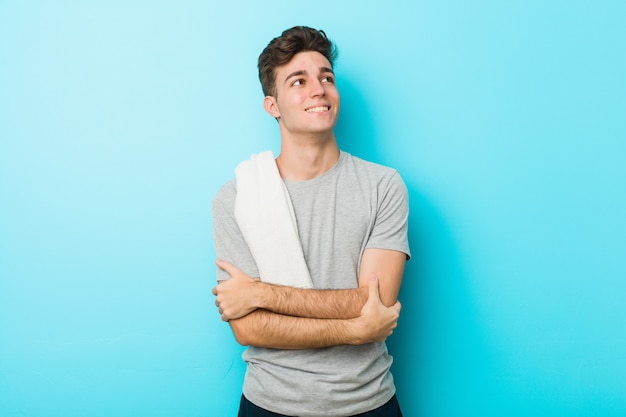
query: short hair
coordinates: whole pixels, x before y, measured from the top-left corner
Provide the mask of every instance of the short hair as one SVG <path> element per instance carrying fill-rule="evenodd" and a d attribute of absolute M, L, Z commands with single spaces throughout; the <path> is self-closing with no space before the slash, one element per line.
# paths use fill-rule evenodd
<path fill-rule="evenodd" d="M 259 56 L 258 63 L 259 78 L 265 96 L 276 96 L 276 68 L 286 64 L 297 54 L 301 52 L 313 51 L 321 53 L 330 63 L 332 67 L 337 55 L 337 49 L 333 42 L 328 38 L 323 30 L 319 30 L 304 26 L 296 26 L 282 32 L 280 36 L 272 39 Z"/>

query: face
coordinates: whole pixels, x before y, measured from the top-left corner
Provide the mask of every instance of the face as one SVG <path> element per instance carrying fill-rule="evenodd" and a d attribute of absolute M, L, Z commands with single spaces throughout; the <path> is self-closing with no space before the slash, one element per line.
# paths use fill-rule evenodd
<path fill-rule="evenodd" d="M 264 105 L 269 114 L 278 119 L 282 130 L 293 135 L 303 134 L 307 135 L 332 132 L 337 120 L 340 104 L 340 100 L 330 62 L 319 52 L 306 51 L 296 54 L 288 63 L 276 69 L 276 95 L 266 97 Z"/>

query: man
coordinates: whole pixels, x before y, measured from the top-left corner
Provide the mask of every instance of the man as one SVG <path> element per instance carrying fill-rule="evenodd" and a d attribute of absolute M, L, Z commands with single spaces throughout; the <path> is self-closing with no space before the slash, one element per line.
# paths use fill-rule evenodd
<path fill-rule="evenodd" d="M 392 361 L 384 342 L 396 326 L 401 306 L 397 300 L 406 261 L 410 255 L 407 239 L 408 200 L 406 187 L 396 171 L 352 156 L 338 148 L 334 131 L 341 105 L 332 65 L 337 51 L 324 32 L 306 27 L 293 27 L 271 41 L 259 57 L 259 75 L 265 96 L 264 109 L 278 121 L 281 138 L 281 152 L 272 162 L 288 194 L 288 208 L 295 217 L 297 249 L 272 238 L 259 245 L 248 235 L 250 226 L 238 217 L 237 210 L 256 215 L 263 208 L 244 199 L 244 182 L 239 176 L 222 187 L 213 200 L 214 239 L 218 261 L 218 284 L 213 290 L 222 320 L 228 321 L 238 342 L 249 347 L 242 356 L 247 363 L 239 416 L 401 416 L 390 370 Z M 311 287 L 305 288 L 267 283 L 260 266 L 279 269 L 298 253 L 302 253 Z M 267 246 L 275 245 L 285 256 L 265 256 Z M 289 283 L 291 271 L 285 268 L 282 279 Z M 261 220 L 259 227 L 266 226 L 273 220 Z"/>

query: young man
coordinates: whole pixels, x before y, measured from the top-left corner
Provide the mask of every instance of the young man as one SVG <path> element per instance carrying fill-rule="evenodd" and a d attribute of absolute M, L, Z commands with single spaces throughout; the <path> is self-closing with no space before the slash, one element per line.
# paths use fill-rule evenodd
<path fill-rule="evenodd" d="M 222 320 L 228 321 L 238 342 L 249 347 L 242 356 L 247 363 L 239 416 L 401 416 L 390 368 L 392 361 L 384 342 L 396 326 L 401 306 L 397 300 L 406 261 L 410 255 L 407 238 L 408 201 L 406 188 L 397 171 L 352 156 L 338 148 L 334 132 L 340 106 L 340 99 L 333 72 L 335 48 L 324 32 L 306 27 L 293 27 L 271 41 L 259 57 L 259 75 L 265 96 L 264 109 L 279 122 L 282 149 L 276 160 L 271 156 L 269 168 L 255 169 L 246 178 L 244 171 L 260 161 L 261 155 L 238 166 L 237 177 L 224 185 L 213 199 L 214 236 L 218 268 L 217 285 L 213 290 Z M 265 177 L 278 177 L 279 187 L 266 192 Z M 280 187 L 284 189 L 287 203 L 282 203 Z M 297 265 L 299 257 L 304 268 Z"/>

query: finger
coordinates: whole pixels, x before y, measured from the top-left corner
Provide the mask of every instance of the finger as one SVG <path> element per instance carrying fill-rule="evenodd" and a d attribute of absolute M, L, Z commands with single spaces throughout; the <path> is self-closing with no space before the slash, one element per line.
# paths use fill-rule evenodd
<path fill-rule="evenodd" d="M 238 273 L 239 273 L 243 272 L 240 270 L 231 263 L 227 261 L 221 260 L 217 260 L 216 263 L 218 267 L 228 273 L 231 277 Z"/>
<path fill-rule="evenodd" d="M 228 272 L 228 269 L 233 266 L 230 262 L 224 260 L 218 259 L 216 260 L 216 264 L 219 268 Z"/>

